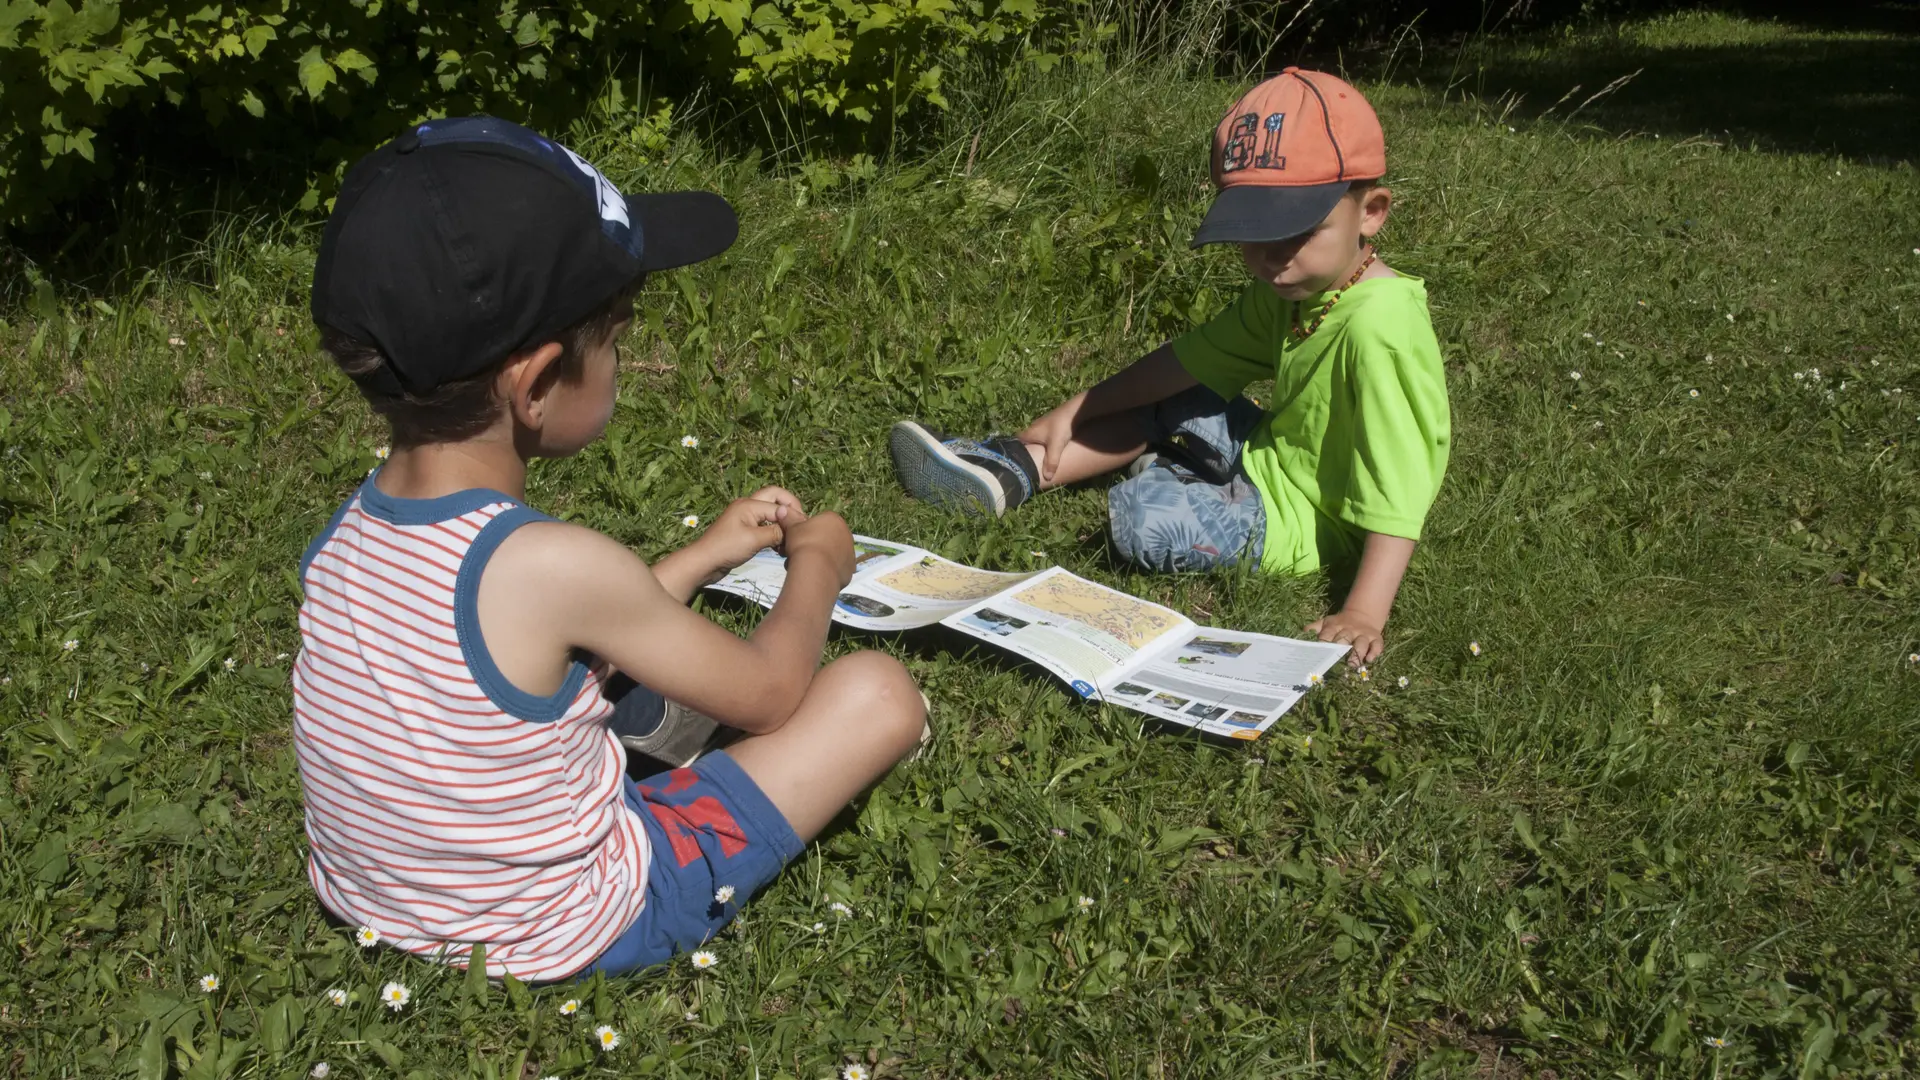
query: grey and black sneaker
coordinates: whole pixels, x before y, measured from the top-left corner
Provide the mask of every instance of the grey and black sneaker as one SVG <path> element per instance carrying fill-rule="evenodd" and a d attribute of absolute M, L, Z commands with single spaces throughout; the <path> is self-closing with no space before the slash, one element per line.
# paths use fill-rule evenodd
<path fill-rule="evenodd" d="M 981 440 L 953 438 L 909 420 L 896 423 L 890 433 L 889 448 L 896 475 L 909 494 L 930 504 L 971 513 L 985 512 L 996 517 L 1034 496 L 1041 482 L 1030 454 L 1016 437 L 995 435 Z"/>
<path fill-rule="evenodd" d="M 707 750 L 720 743 L 728 733 L 720 724 L 703 714 L 669 700 L 665 702 L 663 712 L 657 724 L 642 732 L 621 731 L 616 725 L 616 733 L 627 750 L 675 767 L 688 767 Z"/>

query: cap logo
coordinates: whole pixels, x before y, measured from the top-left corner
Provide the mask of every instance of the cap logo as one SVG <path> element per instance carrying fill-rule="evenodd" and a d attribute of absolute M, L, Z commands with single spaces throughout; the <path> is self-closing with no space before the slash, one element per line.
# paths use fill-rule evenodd
<path fill-rule="evenodd" d="M 1285 118 L 1284 112 L 1268 113 L 1263 122 L 1258 113 L 1247 113 L 1235 118 L 1222 151 L 1221 173 L 1226 174 L 1250 168 L 1285 170 L 1286 158 L 1279 150 Z"/>
<path fill-rule="evenodd" d="M 599 215 L 604 222 L 618 225 L 623 228 L 631 229 L 625 198 L 611 182 L 593 166 L 567 147 L 555 144 L 577 168 L 587 175 L 595 187 Z"/>

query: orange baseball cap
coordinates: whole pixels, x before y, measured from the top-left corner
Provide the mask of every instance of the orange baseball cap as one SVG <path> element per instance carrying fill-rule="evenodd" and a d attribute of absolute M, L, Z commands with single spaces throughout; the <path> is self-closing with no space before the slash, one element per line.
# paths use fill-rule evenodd
<path fill-rule="evenodd" d="M 1291 67 L 1256 86 L 1232 106 L 1216 128 L 1212 150 L 1212 175 L 1219 192 L 1191 243 L 1195 247 L 1213 243 L 1274 241 L 1296 237 L 1320 224 L 1355 180 L 1380 178 L 1386 173 L 1384 136 L 1375 112 L 1358 90 L 1332 75 Z"/>

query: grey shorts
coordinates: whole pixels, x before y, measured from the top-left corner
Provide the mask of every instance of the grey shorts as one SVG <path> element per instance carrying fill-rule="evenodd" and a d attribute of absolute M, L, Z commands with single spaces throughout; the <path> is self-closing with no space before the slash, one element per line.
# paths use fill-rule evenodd
<path fill-rule="evenodd" d="M 1111 488 L 1108 495 L 1111 537 L 1120 558 L 1148 570 L 1170 572 L 1207 570 L 1247 561 L 1257 566 L 1261 558 L 1266 524 L 1261 495 L 1241 466 L 1242 451 L 1265 414 L 1244 396 L 1229 402 L 1207 387 L 1198 386 L 1150 407 L 1151 445 L 1160 456 L 1151 466 Z"/>

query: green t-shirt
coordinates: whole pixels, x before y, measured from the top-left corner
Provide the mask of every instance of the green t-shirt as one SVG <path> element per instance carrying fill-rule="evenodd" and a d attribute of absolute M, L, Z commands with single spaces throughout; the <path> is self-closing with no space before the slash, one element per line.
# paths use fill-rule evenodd
<path fill-rule="evenodd" d="M 1450 417 L 1442 360 L 1429 318 L 1424 283 L 1415 277 L 1368 278 L 1345 291 L 1315 332 L 1303 342 L 1290 335 L 1295 307 L 1262 282 L 1253 282 L 1225 312 L 1172 342 L 1177 358 L 1199 382 L 1230 400 L 1256 379 L 1274 378 L 1273 400 L 1244 451 L 1243 467 L 1262 494 L 1267 522 L 1261 568 L 1270 572 L 1306 574 L 1323 566 L 1357 561 L 1367 532 L 1417 539 L 1445 472 L 1450 444 Z M 1303 325 L 1326 303 L 1324 293 L 1299 304 Z"/>

